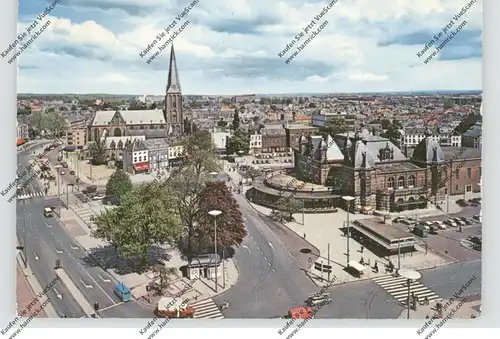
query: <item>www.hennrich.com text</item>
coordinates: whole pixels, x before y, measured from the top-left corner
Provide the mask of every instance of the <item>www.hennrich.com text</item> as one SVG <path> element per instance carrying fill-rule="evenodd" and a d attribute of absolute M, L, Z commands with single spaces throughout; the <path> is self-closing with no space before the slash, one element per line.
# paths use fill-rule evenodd
<path fill-rule="evenodd" d="M 162 41 L 164 42 L 158 46 L 158 50 L 153 53 L 146 61 L 147 64 L 149 64 L 165 50 L 174 40 L 190 23 L 187 19 L 178 29 L 173 30 L 178 24 L 178 22 L 188 14 L 195 5 L 199 3 L 199 0 L 195 0 L 183 9 L 184 10 L 178 15 L 175 18 L 169 25 L 163 28 L 152 42 L 148 44 L 144 50 L 139 53 L 139 57 L 143 58 L 159 43 Z"/>
<path fill-rule="evenodd" d="M 303 28 L 303 30 L 297 34 L 294 39 L 287 43 L 284 49 L 277 54 L 281 58 L 295 45 L 303 41 L 296 49 L 290 57 L 289 56 L 285 62 L 287 65 L 328 25 L 328 23 L 326 20 L 321 23 L 317 29 L 312 29 L 317 26 L 318 21 L 324 17 L 328 12 L 339 0 L 333 0 L 325 6 L 319 14 L 315 16 L 307 26 Z M 307 36 L 309 37 L 304 41 L 302 39 Z"/>
<path fill-rule="evenodd" d="M 44 31 L 50 26 L 51 22 L 50 20 L 46 21 L 39 29 L 35 30 L 44 19 L 56 6 L 61 0 L 55 0 L 52 4 L 47 7 L 41 14 L 37 16 L 35 20 L 28 26 L 24 32 L 18 34 L 17 38 L 2 52 L 0 54 L 2 58 L 6 58 L 15 48 L 19 46 L 19 49 L 9 58 L 8 63 L 10 64 L 16 60 L 41 34 Z M 25 41 L 29 34 L 30 38 L 26 41 Z"/>

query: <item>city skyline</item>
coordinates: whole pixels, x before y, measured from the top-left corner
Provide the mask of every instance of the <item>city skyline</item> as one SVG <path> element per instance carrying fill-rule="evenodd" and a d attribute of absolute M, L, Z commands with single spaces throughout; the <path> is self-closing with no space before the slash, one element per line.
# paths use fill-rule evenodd
<path fill-rule="evenodd" d="M 191 22 L 174 40 L 183 92 L 189 95 L 232 95 L 252 93 L 336 93 L 431 91 L 461 91 L 481 89 L 482 35 L 482 2 L 478 1 L 462 16 L 468 23 L 430 63 L 424 64 L 416 55 L 468 2 L 459 0 L 431 1 L 421 4 L 408 0 L 394 4 L 387 1 L 375 4 L 366 1 L 338 2 L 323 16 L 330 24 L 288 65 L 278 56 L 278 52 L 317 15 L 328 2 L 310 0 L 305 4 L 292 0 L 259 7 L 258 1 L 196 3 L 183 18 Z M 105 4 L 85 0 L 59 3 L 47 17 L 52 23 L 19 58 L 18 93 L 83 93 L 164 94 L 168 71 L 168 53 L 163 53 L 148 65 L 139 55 L 140 52 L 189 5 L 190 1 L 174 1 L 168 4 L 155 0 L 144 1 L 139 4 L 126 0 Z M 53 1 L 31 1 L 21 2 L 19 16 L 19 32 L 23 29 Z"/>

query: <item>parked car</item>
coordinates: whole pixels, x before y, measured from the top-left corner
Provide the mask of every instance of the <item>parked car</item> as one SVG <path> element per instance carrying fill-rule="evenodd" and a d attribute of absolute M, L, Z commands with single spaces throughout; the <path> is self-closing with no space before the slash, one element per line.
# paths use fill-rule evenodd
<path fill-rule="evenodd" d="M 61 176 L 62 175 L 65 175 L 65 171 L 60 171 Z"/>
<path fill-rule="evenodd" d="M 91 199 L 96 200 L 102 200 L 106 197 L 105 196 L 104 194 L 98 194 L 96 195 Z"/>
<path fill-rule="evenodd" d="M 453 219 L 448 219 L 444 221 L 444 223 L 452 227 L 457 227 L 457 225 Z"/>
<path fill-rule="evenodd" d="M 72 170 L 68 173 L 71 175 L 75 175 L 75 171 L 73 170 Z"/>
<path fill-rule="evenodd" d="M 465 207 L 469 205 L 468 204 L 464 199 L 460 199 L 455 202 L 461 207 Z"/>
<path fill-rule="evenodd" d="M 457 217 L 453 218 L 452 218 L 455 222 L 457 225 L 464 226 L 465 224 L 465 222 L 459 218 Z"/>
<path fill-rule="evenodd" d="M 478 221 L 480 221 L 480 216 L 478 215 L 474 215 L 473 218 L 474 219 Z"/>
<path fill-rule="evenodd" d="M 395 217 L 397 218 L 393 219 L 393 222 L 400 223 L 404 220 L 408 220 L 404 217 L 400 216 L 401 217 Z"/>
<path fill-rule="evenodd" d="M 414 224 L 415 223 L 407 219 L 404 219 L 400 221 L 401 223 L 409 226 Z"/>
<path fill-rule="evenodd" d="M 436 226 L 440 229 L 444 229 L 443 230 L 447 228 L 445 224 L 441 221 L 435 221 L 434 224 Z"/>

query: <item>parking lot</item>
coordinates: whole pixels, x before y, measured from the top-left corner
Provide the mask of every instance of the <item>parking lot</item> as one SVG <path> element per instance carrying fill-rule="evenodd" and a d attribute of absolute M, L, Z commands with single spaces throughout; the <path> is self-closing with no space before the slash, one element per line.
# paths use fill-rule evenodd
<path fill-rule="evenodd" d="M 475 236 L 480 237 L 482 225 L 479 221 L 471 218 L 471 217 L 480 213 L 480 206 L 464 208 L 460 213 L 447 215 L 424 218 L 419 218 L 418 222 L 432 222 L 439 221 L 443 222 L 452 218 L 465 217 L 474 222 L 472 225 L 463 225 L 460 233 L 460 227 L 454 226 L 446 225 L 446 229 L 437 229 L 436 232 L 429 232 L 427 237 L 423 238 L 416 236 L 414 237 L 428 244 L 434 252 L 458 261 L 465 261 L 481 259 L 481 251 L 477 251 L 464 246 L 461 241 L 466 240 L 471 236 Z M 401 230 L 409 231 L 412 227 L 396 221 L 393 225 Z"/>

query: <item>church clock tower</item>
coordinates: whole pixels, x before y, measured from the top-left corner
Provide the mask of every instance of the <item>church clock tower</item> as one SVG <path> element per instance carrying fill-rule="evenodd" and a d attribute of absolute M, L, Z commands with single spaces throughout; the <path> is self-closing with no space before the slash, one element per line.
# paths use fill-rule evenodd
<path fill-rule="evenodd" d="M 178 73 L 174 48 L 173 44 L 172 44 L 170 56 L 169 70 L 165 100 L 165 117 L 167 124 L 167 130 L 170 135 L 180 135 L 184 134 L 184 123 L 182 108 L 182 99 L 181 88 Z"/>

